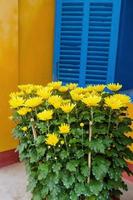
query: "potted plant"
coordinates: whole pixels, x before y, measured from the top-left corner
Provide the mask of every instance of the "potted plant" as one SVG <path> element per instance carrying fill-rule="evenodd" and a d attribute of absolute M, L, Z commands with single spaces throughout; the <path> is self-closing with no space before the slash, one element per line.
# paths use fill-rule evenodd
<path fill-rule="evenodd" d="M 129 174 L 131 173 L 127 166 L 126 159 L 133 159 L 132 153 L 128 147 L 133 141 L 132 138 L 127 136 L 127 133 L 131 131 L 131 124 L 132 120 L 128 117 L 127 110 L 127 105 L 130 101 L 130 97 L 117 93 L 122 86 L 119 84 L 97 85 L 90 85 L 84 88 L 78 87 L 77 84 L 72 83 L 63 86 L 61 82 L 52 82 L 45 86 L 35 85 L 19 85 L 19 92 L 11 93 L 9 102 L 10 106 L 13 111 L 12 118 L 16 122 L 16 126 L 13 131 L 15 136 L 20 142 L 18 148 L 20 158 L 25 164 L 28 177 L 28 189 L 32 194 L 32 200 L 110 200 L 119 198 L 122 193 L 121 190 L 127 190 L 127 186 L 122 179 L 122 172 L 125 171 Z"/>

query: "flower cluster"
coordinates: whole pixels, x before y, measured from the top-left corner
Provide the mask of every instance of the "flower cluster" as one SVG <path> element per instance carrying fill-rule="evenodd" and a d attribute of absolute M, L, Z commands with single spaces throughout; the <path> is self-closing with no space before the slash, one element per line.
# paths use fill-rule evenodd
<path fill-rule="evenodd" d="M 89 85 L 85 87 L 78 87 L 78 84 L 74 83 L 63 85 L 61 81 L 48 83 L 46 86 L 29 84 L 18 86 L 19 91 L 11 93 L 9 103 L 13 113 L 11 117 L 17 124 L 14 133 L 15 137 L 19 139 L 20 143 L 18 149 L 20 155 L 20 159 L 26 163 L 29 175 L 29 187 L 33 195 L 33 199 L 44 200 L 44 199 L 61 200 L 76 200 L 80 199 L 84 200 L 91 199 L 97 200 L 104 199 L 109 200 L 110 197 L 120 193 L 119 188 L 123 190 L 125 186 L 121 178 L 122 171 L 127 169 L 127 172 L 130 173 L 126 165 L 125 159 L 129 160 L 133 160 L 131 150 L 132 141 L 130 131 L 131 120 L 127 115 L 127 109 L 128 105 L 131 101 L 130 97 L 119 92 L 123 85 L 117 83 L 113 83 L 105 85 Z"/>

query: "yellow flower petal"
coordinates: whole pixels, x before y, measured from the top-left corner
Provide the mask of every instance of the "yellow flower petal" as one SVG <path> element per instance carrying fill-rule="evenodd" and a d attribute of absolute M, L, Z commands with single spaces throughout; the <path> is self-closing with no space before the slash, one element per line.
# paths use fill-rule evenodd
<path fill-rule="evenodd" d="M 24 99 L 21 97 L 12 97 L 9 102 L 10 107 L 13 108 L 17 108 L 24 105 Z"/>
<path fill-rule="evenodd" d="M 59 141 L 59 139 L 57 135 L 53 133 L 54 134 L 50 134 L 50 132 L 47 136 L 46 143 L 48 145 L 55 146 Z"/>
<path fill-rule="evenodd" d="M 20 108 L 17 112 L 18 114 L 23 116 L 27 114 L 27 113 L 32 111 L 31 110 L 30 108 L 22 107 L 24 108 Z"/>
<path fill-rule="evenodd" d="M 75 106 L 75 104 L 68 103 L 63 105 L 62 104 L 61 109 L 66 113 L 70 113 L 73 109 Z"/>
<path fill-rule="evenodd" d="M 40 120 L 45 121 L 52 119 L 53 115 L 53 110 L 45 110 L 37 114 L 37 118 Z"/>
<path fill-rule="evenodd" d="M 43 102 L 41 97 L 31 97 L 33 98 L 29 98 L 25 103 L 25 106 L 28 107 L 34 108 L 35 107 L 39 106 L 39 105 L 43 103 L 41 102 Z"/>
<path fill-rule="evenodd" d="M 68 134 L 70 131 L 70 126 L 71 125 L 67 124 L 63 123 L 65 124 L 61 124 L 61 126 L 59 126 L 59 129 L 60 133 L 64 134 Z"/>
<path fill-rule="evenodd" d="M 121 101 L 113 95 L 114 96 L 106 97 L 105 100 L 105 105 L 111 108 L 112 109 L 121 109 L 119 108 L 123 107 L 123 105 Z"/>
<path fill-rule="evenodd" d="M 20 129 L 25 132 L 29 129 L 25 126 Z"/>
<path fill-rule="evenodd" d="M 54 108 L 57 108 L 55 109 L 60 108 L 62 101 L 62 100 L 61 96 L 55 95 L 53 95 L 49 97 L 48 102 L 50 104 L 54 106 Z"/>
<path fill-rule="evenodd" d="M 89 107 L 98 106 L 99 102 L 100 104 L 101 98 L 102 97 L 95 95 L 91 95 L 91 93 L 88 97 L 83 99 L 82 102 L 84 103 Z"/>
<path fill-rule="evenodd" d="M 113 83 L 111 83 L 107 85 L 107 88 L 112 91 L 117 91 L 121 89 L 122 87 L 122 85 L 118 83 L 117 84 Z"/>

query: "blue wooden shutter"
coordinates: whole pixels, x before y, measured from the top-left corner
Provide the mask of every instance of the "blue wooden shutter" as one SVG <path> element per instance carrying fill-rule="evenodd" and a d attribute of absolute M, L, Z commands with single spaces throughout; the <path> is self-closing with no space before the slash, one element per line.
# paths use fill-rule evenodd
<path fill-rule="evenodd" d="M 88 36 L 88 45 L 87 54 L 86 71 L 85 84 L 105 84 L 109 82 L 114 82 L 117 51 L 118 36 L 119 28 L 120 11 L 121 5 L 121 0 L 89 0 L 89 6 L 88 10 L 89 14 L 88 23 L 89 23 Z"/>
<path fill-rule="evenodd" d="M 84 0 L 56 0 L 56 13 L 55 32 L 54 63 L 54 68 L 53 79 L 62 81 L 64 83 L 75 82 L 79 83 L 80 82 L 81 66 L 81 62 L 82 40 L 83 29 L 84 7 Z"/>
<path fill-rule="evenodd" d="M 55 32 L 54 62 L 53 73 L 53 80 L 60 80 L 64 83 L 75 82 L 79 83 L 80 86 L 84 86 L 88 84 L 94 84 L 112 82 L 114 81 L 115 67 L 116 58 L 117 52 L 117 45 L 119 25 L 120 11 L 121 4 L 121 0 L 56 0 L 56 9 Z"/>

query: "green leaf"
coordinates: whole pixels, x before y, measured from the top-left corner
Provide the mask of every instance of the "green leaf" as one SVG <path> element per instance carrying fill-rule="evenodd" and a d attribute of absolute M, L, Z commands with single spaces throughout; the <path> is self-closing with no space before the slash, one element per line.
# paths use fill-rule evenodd
<path fill-rule="evenodd" d="M 110 162 L 102 157 L 103 156 L 98 156 L 93 160 L 92 167 L 92 172 L 96 179 L 99 180 L 103 179 L 106 175 L 108 171 L 110 164 Z"/>
<path fill-rule="evenodd" d="M 46 123 L 42 122 L 38 122 L 40 123 L 36 123 L 37 128 L 43 133 L 46 133 L 47 132 L 47 128 Z"/>
<path fill-rule="evenodd" d="M 76 194 L 78 195 L 76 196 L 79 196 L 83 194 L 86 195 L 86 189 L 85 184 L 81 183 L 76 183 L 75 185 L 75 189 L 74 189 Z"/>
<path fill-rule="evenodd" d="M 81 168 L 81 174 L 85 177 L 89 176 L 88 175 L 88 170 L 89 172 L 88 167 L 87 165 L 82 165 L 84 166 L 81 166 L 80 170 Z"/>
<path fill-rule="evenodd" d="M 33 163 L 37 162 L 38 161 L 38 157 L 37 154 L 36 149 L 34 149 L 32 148 L 29 153 L 30 158 L 30 162 Z"/>
<path fill-rule="evenodd" d="M 47 195 L 49 191 L 48 188 L 48 187 L 43 187 L 41 191 L 41 193 L 44 199 Z"/>
<path fill-rule="evenodd" d="M 58 162 L 58 163 L 53 164 L 52 168 L 53 170 L 53 172 L 58 173 L 59 173 L 60 169 L 61 171 L 62 164 Z"/>
<path fill-rule="evenodd" d="M 113 159 L 114 164 L 118 167 L 122 167 L 122 168 L 127 166 L 127 165 L 126 161 L 122 158 L 115 158 L 117 159 Z"/>
<path fill-rule="evenodd" d="M 76 177 L 78 181 L 82 183 L 82 182 L 86 181 L 85 180 L 84 176 L 79 173 L 77 173 Z"/>
<path fill-rule="evenodd" d="M 75 181 L 75 177 L 70 175 L 71 174 L 65 173 L 62 178 L 62 181 L 64 185 L 67 189 L 70 188 Z"/>
<path fill-rule="evenodd" d="M 46 162 L 45 164 L 43 163 L 44 164 L 39 164 L 38 171 L 38 179 L 41 180 L 46 178 L 48 174 L 49 170 L 49 166 Z"/>
<path fill-rule="evenodd" d="M 21 143 L 17 148 L 17 149 L 19 152 L 20 155 L 27 147 L 27 143 Z"/>
<path fill-rule="evenodd" d="M 84 152 L 81 150 L 77 150 L 76 153 L 76 155 L 78 159 L 84 156 Z"/>
<path fill-rule="evenodd" d="M 98 196 L 98 194 L 102 191 L 103 185 L 104 184 L 98 181 L 92 181 L 90 184 L 90 190 L 92 193 L 93 194 L 97 196 Z"/>
<path fill-rule="evenodd" d="M 60 188 L 58 186 L 54 185 L 53 189 L 51 190 L 49 195 L 48 196 L 50 200 L 58 200 L 58 193 L 60 192 Z"/>
<path fill-rule="evenodd" d="M 28 183 L 27 190 L 31 192 L 35 189 L 38 181 L 37 182 L 37 178 L 36 180 L 35 178 L 31 176 L 32 177 L 29 177 Z"/>
<path fill-rule="evenodd" d="M 49 173 L 45 180 L 45 187 L 49 187 L 48 188 L 51 192 L 57 183 L 58 185 L 59 180 L 59 176 L 55 174 L 54 175 L 51 171 L 51 173 Z"/>
<path fill-rule="evenodd" d="M 42 146 L 39 146 L 37 149 L 37 155 L 39 158 L 44 157 L 46 150 L 46 148 Z"/>
<path fill-rule="evenodd" d="M 44 143 L 45 141 L 45 136 L 41 135 L 37 137 L 36 140 L 36 145 L 39 146 L 39 145 Z"/>
<path fill-rule="evenodd" d="M 76 193 L 73 191 L 70 193 L 70 199 L 73 200 L 77 200 L 77 198 L 78 198 Z"/>
<path fill-rule="evenodd" d="M 60 154 L 60 158 L 63 160 L 69 156 L 67 152 L 68 151 L 62 150 Z"/>
<path fill-rule="evenodd" d="M 79 162 L 75 160 L 73 160 L 69 161 L 66 165 L 66 169 L 67 169 L 71 172 L 75 172 L 76 171 L 76 167 L 77 167 Z"/>
<path fill-rule="evenodd" d="M 91 150 L 95 151 L 93 152 L 101 153 L 105 153 L 105 145 L 104 145 L 102 140 L 100 139 L 96 139 L 92 141 L 91 141 L 90 145 L 89 145 Z"/>
<path fill-rule="evenodd" d="M 121 178 L 122 171 L 118 168 L 119 169 L 115 168 L 110 168 L 108 171 L 108 172 L 110 179 L 114 179 L 116 181 L 120 180 Z"/>
<path fill-rule="evenodd" d="M 100 123 L 104 121 L 105 121 L 105 115 L 101 115 L 103 114 L 101 112 L 100 114 L 94 117 L 94 122 L 99 122 Z"/>

